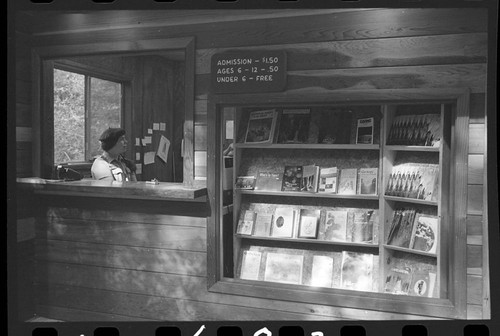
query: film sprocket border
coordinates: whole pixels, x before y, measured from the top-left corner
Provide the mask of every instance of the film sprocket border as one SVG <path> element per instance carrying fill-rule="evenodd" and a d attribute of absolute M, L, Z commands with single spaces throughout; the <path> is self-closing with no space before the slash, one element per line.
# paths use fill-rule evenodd
<path fill-rule="evenodd" d="M 416 320 L 395 321 L 391 320 L 377 321 L 238 321 L 199 321 L 119 322 L 99 321 L 54 323 L 20 322 L 12 319 L 12 309 L 16 309 L 17 301 L 12 302 L 13 297 L 9 293 L 9 328 L 13 335 L 35 335 L 39 333 L 51 335 L 55 329 L 58 335 L 96 335 L 103 332 L 112 335 L 117 329 L 120 335 L 163 335 L 163 331 L 175 336 L 176 330 L 168 328 L 178 328 L 180 335 L 230 335 L 237 335 L 237 328 L 241 328 L 242 335 L 252 335 L 266 327 L 274 335 L 294 336 L 294 333 L 317 336 L 313 334 L 319 331 L 326 335 L 377 335 L 382 332 L 386 335 L 412 335 L 416 332 L 423 332 L 423 326 L 429 335 L 441 334 L 446 335 L 473 335 L 486 331 L 493 335 L 499 331 L 498 291 L 493 284 L 499 279 L 498 266 L 493 263 L 500 247 L 499 241 L 490 240 L 491 320 L 456 320 L 450 321 Z M 486 7 L 491 11 L 498 11 L 498 4 L 494 1 L 469 0 L 457 1 L 420 1 L 416 0 L 384 1 L 340 1 L 316 1 L 310 0 L 288 1 L 249 1 L 239 0 L 235 1 L 177 0 L 172 2 L 164 1 L 124 1 L 116 0 L 109 3 L 101 3 L 89 1 L 66 1 L 54 0 L 47 3 L 38 3 L 26 0 L 22 1 L 11 0 L 8 4 L 9 16 L 20 10 L 31 10 L 35 11 L 84 9 L 88 10 L 169 9 L 191 9 L 193 5 L 201 9 L 215 9 L 230 8 L 234 9 L 265 8 L 361 8 L 365 5 L 372 7 L 403 8 L 407 7 L 450 8 Z M 490 209 L 493 215 L 490 221 L 490 237 L 497 238 L 498 234 L 494 229 L 493 221 L 498 220 L 498 209 Z M 487 87 L 488 93 L 494 93 L 497 85 L 489 80 Z M 496 31 L 490 37 L 490 44 L 496 47 Z M 495 57 L 497 51 L 490 47 L 489 62 Z M 16 256 L 9 253 L 9 272 Z M 15 286 L 16 281 L 9 275 L 9 289 Z M 15 214 L 9 213 L 9 224 L 15 222 Z M 16 76 L 11 74 L 13 67 L 9 67 L 9 81 Z M 488 199 L 497 200 L 497 194 L 488 195 Z M 15 37 L 11 30 L 9 36 L 14 38 L 10 43 L 15 43 Z M 13 19 L 9 17 L 9 27 L 13 27 Z M 13 237 L 11 233 L 8 238 L 11 246 Z M 497 27 L 497 23 L 490 23 L 489 27 Z M 10 56 L 13 48 L 8 48 Z M 13 103 L 9 99 L 9 107 Z M 491 166 L 497 162 L 489 162 Z M 494 208 L 491 203 L 489 208 Z"/>

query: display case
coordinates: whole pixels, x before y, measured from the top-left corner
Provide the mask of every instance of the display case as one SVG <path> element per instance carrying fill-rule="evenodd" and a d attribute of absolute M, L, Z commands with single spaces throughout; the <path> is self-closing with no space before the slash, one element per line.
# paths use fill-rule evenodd
<path fill-rule="evenodd" d="M 462 92 L 393 91 L 374 96 L 349 93 L 335 97 L 323 96 L 292 98 L 278 95 L 236 95 L 217 97 L 212 104 L 214 147 L 213 174 L 215 183 L 220 177 L 217 168 L 224 153 L 230 152 L 233 159 L 233 199 L 231 220 L 222 220 L 220 214 L 214 214 L 214 253 L 209 255 L 217 256 L 211 286 L 212 290 L 254 296 L 265 296 L 278 299 L 435 316 L 455 317 L 464 315 L 463 297 L 460 293 L 460 272 L 465 266 L 453 252 L 465 247 L 463 207 L 459 194 L 466 188 L 461 163 L 466 162 L 464 147 L 466 107 L 467 94 Z M 212 198 L 220 205 L 220 186 L 214 184 Z M 232 133 L 228 137 L 228 124 Z"/>

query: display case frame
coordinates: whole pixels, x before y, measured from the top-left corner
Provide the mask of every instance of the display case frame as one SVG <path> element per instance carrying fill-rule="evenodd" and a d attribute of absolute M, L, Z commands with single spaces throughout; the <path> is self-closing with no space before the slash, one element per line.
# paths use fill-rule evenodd
<path fill-rule="evenodd" d="M 403 89 L 401 90 L 363 90 L 307 94 L 299 93 L 292 95 L 281 93 L 213 95 L 209 97 L 208 111 L 207 186 L 212 212 L 208 222 L 207 235 L 207 280 L 208 290 L 212 292 L 287 301 L 380 311 L 441 318 L 466 318 L 466 250 L 467 162 L 469 108 L 469 91 L 460 89 Z M 231 240 L 224 236 L 224 226 L 233 225 L 222 219 L 227 211 L 222 202 L 223 161 L 222 148 L 223 139 L 221 132 L 223 120 L 222 109 L 230 107 L 292 105 L 300 106 L 306 104 L 377 104 L 385 107 L 396 104 L 419 103 L 445 103 L 451 105 L 450 132 L 451 147 L 449 151 L 449 170 L 451 183 L 442 192 L 446 211 L 443 213 L 451 224 L 444 237 L 446 244 L 439 244 L 443 250 L 439 257 L 444 260 L 444 264 L 440 266 L 443 271 L 440 277 L 446 289 L 442 294 L 446 298 L 427 298 L 388 294 L 380 292 L 366 292 L 332 288 L 310 287 L 260 281 L 237 279 L 232 272 L 227 272 L 234 267 L 226 265 L 234 260 L 234 252 L 224 247 Z M 379 186 L 379 197 L 383 199 L 384 177 Z M 384 141 L 386 135 L 382 134 L 380 142 Z M 245 148 L 253 145 L 240 145 Z M 274 145 L 278 147 L 289 145 Z"/>

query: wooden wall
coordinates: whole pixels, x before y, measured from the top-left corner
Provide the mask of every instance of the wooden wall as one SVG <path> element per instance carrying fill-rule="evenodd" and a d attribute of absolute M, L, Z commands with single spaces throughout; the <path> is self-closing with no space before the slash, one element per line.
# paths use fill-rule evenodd
<path fill-rule="evenodd" d="M 237 48 L 286 50 L 288 58 L 287 93 L 306 96 L 309 92 L 349 90 L 423 88 L 469 88 L 472 94 L 469 142 L 469 185 L 467 227 L 467 288 L 468 318 L 488 317 L 488 280 L 482 276 L 486 272 L 484 234 L 488 224 L 482 206 L 484 202 L 485 114 L 484 106 L 487 56 L 487 26 L 486 13 L 478 9 L 381 9 L 336 13 L 329 13 L 304 16 L 262 17 L 252 16 L 245 20 L 187 24 L 163 28 L 133 25 L 98 30 L 63 33 L 64 24 L 52 21 L 53 34 L 40 34 L 33 42 L 33 46 L 104 42 L 137 38 L 153 38 L 196 36 L 195 99 L 195 175 L 198 180 L 206 177 L 206 134 L 210 76 L 210 57 L 215 53 Z M 205 220 L 198 218 L 194 222 L 180 217 L 173 218 L 160 214 L 153 217 L 138 210 L 114 211 L 103 219 L 99 217 L 99 209 L 78 210 L 67 206 L 51 206 L 47 215 L 48 243 L 38 249 L 39 312 L 46 316 L 66 320 L 74 320 L 97 317 L 101 319 L 174 319 L 191 318 L 212 320 L 227 319 L 357 319 L 415 318 L 419 317 L 307 304 L 299 304 L 208 293 L 206 289 L 206 262 Z M 24 108 L 29 110 L 29 97 L 24 90 L 16 96 L 19 134 L 31 125 L 28 117 L 22 117 Z M 18 136 L 18 177 L 31 172 L 22 165 L 29 165 L 29 147 L 21 149 L 24 137 Z M 29 91 L 29 73 L 22 67 L 16 86 L 25 85 Z M 126 238 L 111 244 L 105 239 L 123 229 Z M 26 49 L 20 45 L 20 61 L 26 59 Z M 49 257 L 58 259 L 57 263 L 43 263 Z M 174 241 L 169 237 L 185 237 L 186 241 Z M 63 253 L 68 248 L 80 252 L 76 254 Z M 88 21 L 91 29 L 100 20 Z M 197 267 L 188 267 L 184 260 L 188 260 Z M 144 245 L 148 239 L 152 245 Z"/>

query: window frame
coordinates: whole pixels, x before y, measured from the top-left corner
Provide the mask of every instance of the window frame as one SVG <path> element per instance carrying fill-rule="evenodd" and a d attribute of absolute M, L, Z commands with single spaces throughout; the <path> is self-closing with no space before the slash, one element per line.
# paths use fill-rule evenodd
<path fill-rule="evenodd" d="M 183 185 L 189 187 L 195 185 L 194 176 L 194 102 L 195 96 L 194 92 L 195 70 L 195 38 L 191 36 L 183 37 L 147 40 L 149 39 L 129 41 L 103 42 L 88 44 L 55 45 L 49 46 L 36 46 L 32 48 L 32 118 L 33 122 L 32 137 L 40 141 L 33 142 L 32 161 L 32 167 L 33 176 L 44 178 L 53 178 L 54 174 L 53 159 L 53 138 L 46 126 L 54 123 L 53 106 L 53 68 L 55 60 L 67 57 L 84 56 L 123 55 L 129 56 L 147 53 L 152 54 L 175 50 L 183 50 L 185 54 L 185 67 L 184 76 L 185 84 L 184 103 L 183 154 Z M 132 116 L 133 112 L 124 116 L 124 123 L 126 132 L 131 135 Z M 130 97 L 126 103 L 132 105 Z"/>
<path fill-rule="evenodd" d="M 87 156 L 90 148 L 89 141 L 90 129 L 88 121 L 90 113 L 90 104 L 91 100 L 90 93 L 91 88 L 90 84 L 92 78 L 113 82 L 121 85 L 120 128 L 130 128 L 125 123 L 126 115 L 131 114 L 131 107 L 125 103 L 130 100 L 129 94 L 131 94 L 131 78 L 107 71 L 73 61 L 65 60 L 55 60 L 53 63 L 53 70 L 60 70 L 75 73 L 84 76 L 85 86 L 85 136 L 85 159 L 82 161 L 76 161 L 64 162 L 62 163 L 81 164 L 89 164 L 89 159 Z M 53 164 L 58 165 L 53 160 Z"/>
<path fill-rule="evenodd" d="M 334 94 L 324 93 L 292 96 L 280 93 L 265 94 L 215 95 L 209 97 L 208 114 L 208 156 L 207 185 L 210 202 L 214 205 L 207 225 L 208 269 L 207 287 L 210 292 L 296 302 L 303 304 L 317 304 L 382 312 L 445 318 L 462 319 L 467 317 L 466 226 L 466 201 L 465 197 L 467 189 L 467 160 L 469 109 L 469 90 L 457 89 L 402 89 L 398 90 L 345 91 Z M 220 129 L 223 119 L 220 112 L 223 107 L 243 106 L 257 102 L 267 102 L 264 104 L 323 103 L 354 103 L 395 104 L 433 101 L 444 103 L 452 103 L 456 119 L 452 121 L 452 148 L 450 154 L 456 164 L 450 167 L 451 179 L 450 193 L 448 209 L 453 209 L 453 213 L 449 212 L 450 221 L 456 225 L 450 228 L 447 242 L 450 250 L 448 257 L 447 280 L 448 294 L 447 298 L 425 298 L 370 292 L 357 292 L 339 289 L 326 289 L 244 280 L 224 276 L 224 264 L 223 259 L 226 255 L 223 249 L 223 232 L 222 227 L 224 212 L 222 200 L 222 142 Z"/>

